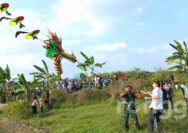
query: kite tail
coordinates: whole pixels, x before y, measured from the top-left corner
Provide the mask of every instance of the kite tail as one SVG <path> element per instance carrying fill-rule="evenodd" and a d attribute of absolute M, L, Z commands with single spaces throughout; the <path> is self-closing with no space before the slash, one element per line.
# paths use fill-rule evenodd
<path fill-rule="evenodd" d="M 6 15 L 7 15 L 11 16 L 12 14 L 10 12 L 6 11 Z"/>
<path fill-rule="evenodd" d="M 77 62 L 76 56 L 74 54 L 70 54 L 66 53 L 63 51 L 61 53 L 63 58 L 64 58 L 74 63 Z"/>
<path fill-rule="evenodd" d="M 53 58 L 53 62 L 55 66 L 55 69 L 58 75 L 61 75 L 63 72 L 61 64 L 61 60 L 62 60 L 61 56 L 54 56 Z"/>

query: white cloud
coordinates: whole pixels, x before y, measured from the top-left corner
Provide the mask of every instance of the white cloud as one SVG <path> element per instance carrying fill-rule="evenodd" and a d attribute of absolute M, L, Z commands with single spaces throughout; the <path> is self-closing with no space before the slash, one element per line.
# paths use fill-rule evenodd
<path fill-rule="evenodd" d="M 101 35 L 101 34 L 105 33 L 105 22 L 100 18 L 96 16 L 94 10 L 93 12 L 92 5 L 95 4 L 96 4 L 96 2 L 87 0 L 77 0 L 79 1 L 71 0 L 60 0 L 59 3 L 56 4 L 52 6 L 52 10 L 54 14 L 54 18 L 50 21 L 49 20 L 48 25 L 50 28 L 52 24 L 54 29 L 55 27 L 57 31 L 58 30 L 66 30 L 67 32 L 68 33 L 76 35 L 95 36 Z M 78 25 L 80 24 L 84 24 L 84 28 L 88 27 L 84 31 L 83 28 L 80 26 L 76 28 L 75 29 L 74 25 Z"/>
<path fill-rule="evenodd" d="M 91 36 L 95 36 L 100 35 L 104 33 L 105 33 L 105 28 L 104 24 L 100 21 L 96 19 L 97 20 L 92 19 L 94 20 L 90 21 L 90 25 L 92 26 L 91 30 L 89 34 Z"/>
<path fill-rule="evenodd" d="M 172 3 L 167 6 L 170 8 L 172 8 L 176 6 Z"/>
<path fill-rule="evenodd" d="M 152 46 L 148 48 L 140 48 L 142 47 L 138 48 L 130 48 L 131 51 L 134 51 L 138 54 L 142 55 L 151 54 L 155 54 L 153 53 L 160 54 L 157 52 L 163 51 L 167 51 L 171 48 L 170 47 L 169 45 L 165 45 L 163 46 Z"/>
<path fill-rule="evenodd" d="M 40 57 L 34 54 L 27 53 L 29 54 L 16 54 L 1 56 L 0 57 L 1 63 L 0 61 L 0 66 L 4 66 L 5 64 L 9 64 L 9 66 L 14 67 L 14 69 L 28 70 L 28 71 L 34 67 L 31 65 L 36 64 L 37 64 L 41 61 L 37 59 L 40 59 Z"/>
<path fill-rule="evenodd" d="M 107 67 L 103 67 L 108 71 L 114 71 L 114 69 L 119 70 L 124 70 L 124 71 L 132 68 L 136 66 L 146 70 L 154 70 L 154 68 L 160 68 L 158 67 L 167 68 L 167 64 L 165 63 L 165 59 L 169 56 L 170 56 L 172 49 L 168 46 L 170 45 L 156 45 L 149 47 L 144 48 L 130 47 L 132 46 L 125 44 L 127 43 L 115 43 L 113 44 L 105 44 L 97 45 L 97 47 L 91 47 L 85 48 L 84 52 L 88 53 L 89 55 L 93 55 L 96 57 L 96 61 L 98 62 L 102 62 L 106 61 L 107 63 Z"/>
<path fill-rule="evenodd" d="M 146 24 L 144 22 L 140 21 L 141 22 L 137 22 L 136 25 L 140 26 L 144 26 Z"/>
<path fill-rule="evenodd" d="M 57 20 L 63 24 L 61 25 L 70 25 L 76 22 L 83 21 L 81 20 L 85 20 L 90 16 L 90 12 L 89 8 L 90 2 L 87 0 L 77 0 L 79 1 L 71 0 L 60 0 L 60 2 L 52 6 L 52 10 L 56 16 L 55 16 Z"/>
<path fill-rule="evenodd" d="M 143 13 L 143 9 L 144 8 L 140 7 L 138 8 L 137 9 L 138 14 L 139 13 Z"/>
<path fill-rule="evenodd" d="M 106 53 L 115 52 L 119 50 L 125 49 L 127 47 L 126 43 L 119 42 L 121 43 L 107 44 L 103 44 L 95 46 L 91 46 L 84 48 L 84 51 L 89 52 L 91 54 L 96 54 L 96 55 L 100 53 Z"/>
<path fill-rule="evenodd" d="M 1 45 L 2 45 L 0 49 L 0 55 L 2 55 L 7 54 L 13 51 L 17 51 L 20 50 L 23 45 L 23 43 L 21 43 L 22 41 L 18 39 L 14 38 L 14 34 L 9 34 L 9 36 L 5 35 L 1 35 Z M 11 38 L 13 39 L 10 39 Z"/>
<path fill-rule="evenodd" d="M 154 70 L 154 68 L 167 68 L 167 64 L 165 62 L 166 58 L 171 54 L 172 50 L 173 49 L 170 49 L 168 45 L 165 45 L 161 46 L 157 46 L 153 47 L 153 46 L 146 48 L 131 48 L 128 46 L 122 51 L 116 52 L 106 53 L 104 58 L 100 60 L 107 61 L 108 68 L 106 68 L 106 70 L 111 71 L 113 71 L 115 67 L 117 71 L 118 70 L 121 70 L 125 71 L 131 69 L 136 66 L 145 70 Z"/>
<path fill-rule="evenodd" d="M 74 46 L 78 44 L 80 44 L 81 40 L 77 39 L 78 40 L 63 40 L 63 44 L 61 45 L 66 46 Z"/>

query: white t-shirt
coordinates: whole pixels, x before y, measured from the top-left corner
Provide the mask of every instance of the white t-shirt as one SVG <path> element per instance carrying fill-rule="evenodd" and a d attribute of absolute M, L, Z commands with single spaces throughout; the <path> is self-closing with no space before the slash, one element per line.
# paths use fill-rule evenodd
<path fill-rule="evenodd" d="M 154 88 L 152 92 L 152 96 L 159 96 L 159 99 L 152 99 L 150 106 L 150 108 L 157 109 L 155 110 L 159 110 L 163 109 L 163 94 L 162 90 L 158 87 Z"/>

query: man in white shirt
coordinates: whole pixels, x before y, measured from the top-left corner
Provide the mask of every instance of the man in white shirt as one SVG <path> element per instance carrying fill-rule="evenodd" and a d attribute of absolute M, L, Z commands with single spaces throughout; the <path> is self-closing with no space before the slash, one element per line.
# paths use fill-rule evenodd
<path fill-rule="evenodd" d="M 149 118 L 149 122 L 148 133 L 153 133 L 154 131 L 154 124 L 155 118 L 157 123 L 158 132 L 160 132 L 160 124 L 159 126 L 161 118 L 159 117 L 162 115 L 163 109 L 163 93 L 161 89 L 159 88 L 160 86 L 160 82 L 158 81 L 153 81 L 153 84 L 152 85 L 154 89 L 153 90 L 151 96 L 150 94 L 151 103 L 149 108 L 150 108 Z"/>
<path fill-rule="evenodd" d="M 185 100 L 187 107 L 188 105 L 188 87 L 182 84 L 178 85 L 180 84 L 175 85 L 176 90 L 177 89 L 181 89 L 183 94 L 183 96 Z"/>

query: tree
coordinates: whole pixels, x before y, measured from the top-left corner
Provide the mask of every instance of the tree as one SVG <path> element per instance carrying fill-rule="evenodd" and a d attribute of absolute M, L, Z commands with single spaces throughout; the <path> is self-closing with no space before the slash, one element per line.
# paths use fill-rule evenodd
<path fill-rule="evenodd" d="M 81 54 L 85 59 L 84 63 L 80 63 L 76 66 L 79 68 L 83 71 L 86 72 L 89 68 L 91 71 L 91 75 L 95 75 L 96 74 L 95 71 L 96 68 L 102 68 L 106 63 L 107 62 L 101 63 L 95 63 L 95 60 L 93 56 L 89 57 L 84 53 L 82 52 L 80 52 Z"/>
<path fill-rule="evenodd" d="M 173 41 L 176 43 L 174 44 L 170 44 L 170 46 L 176 51 L 171 55 L 173 56 L 168 57 L 166 60 L 167 63 L 170 64 L 176 64 L 168 69 L 170 70 L 177 70 L 181 72 L 185 72 L 188 73 L 188 49 L 187 45 L 185 41 L 184 40 L 182 45 L 181 43 L 177 41 Z"/>
<path fill-rule="evenodd" d="M 43 59 L 42 62 L 44 66 L 44 68 L 40 67 L 36 65 L 33 65 L 34 67 L 37 71 L 38 72 L 29 73 L 34 76 L 35 79 L 42 82 L 46 82 L 46 85 L 48 89 L 49 87 L 50 76 L 51 74 L 50 75 L 49 70 L 47 64 Z"/>
<path fill-rule="evenodd" d="M 0 69 L 0 85 L 1 99 L 3 103 L 7 102 L 8 98 L 7 94 L 6 96 L 7 90 L 10 94 L 10 90 L 11 88 L 14 84 L 14 80 L 11 79 L 11 75 L 9 66 L 7 64 L 5 69 L 4 70 L 1 66 Z"/>
<path fill-rule="evenodd" d="M 30 98 L 29 87 L 28 83 L 24 75 L 25 74 L 18 74 L 17 76 L 19 77 L 17 79 L 19 80 L 17 82 L 22 89 L 25 90 L 26 90 L 27 100 L 30 101 Z"/>

